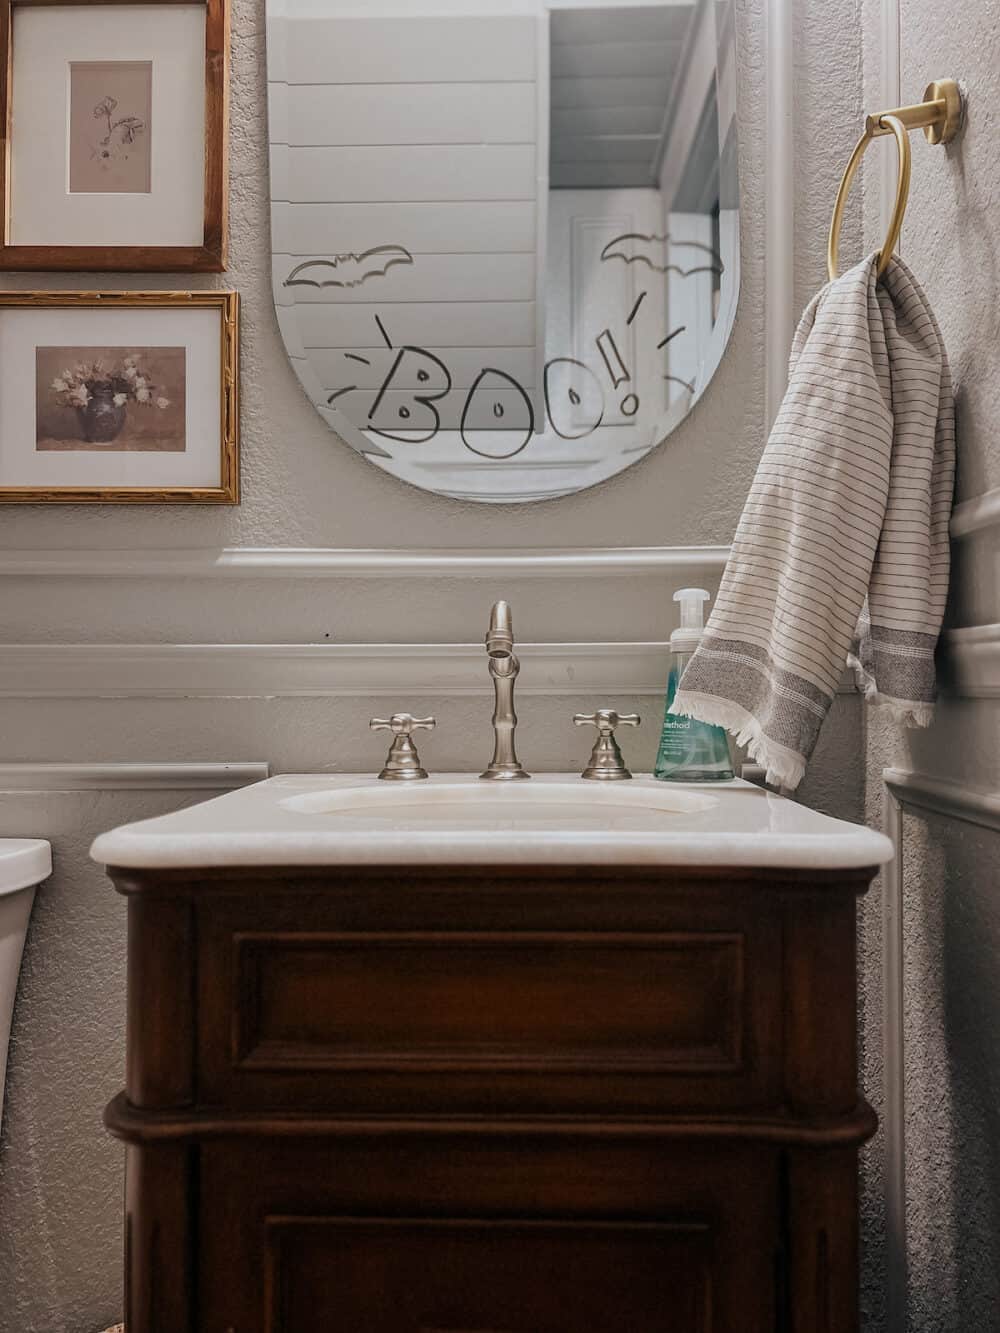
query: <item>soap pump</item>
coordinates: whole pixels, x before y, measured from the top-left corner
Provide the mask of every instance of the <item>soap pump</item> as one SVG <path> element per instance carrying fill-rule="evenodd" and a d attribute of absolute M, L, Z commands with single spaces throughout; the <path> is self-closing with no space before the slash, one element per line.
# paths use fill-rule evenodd
<path fill-rule="evenodd" d="M 667 687 L 666 708 L 654 772 L 655 778 L 669 781 L 702 782 L 730 780 L 734 778 L 727 734 L 722 728 L 686 717 L 672 715 L 669 711 L 686 665 L 702 638 L 705 604 L 711 596 L 705 589 L 685 588 L 674 593 L 674 601 L 680 603 L 680 624 L 670 637 L 672 658 Z"/>

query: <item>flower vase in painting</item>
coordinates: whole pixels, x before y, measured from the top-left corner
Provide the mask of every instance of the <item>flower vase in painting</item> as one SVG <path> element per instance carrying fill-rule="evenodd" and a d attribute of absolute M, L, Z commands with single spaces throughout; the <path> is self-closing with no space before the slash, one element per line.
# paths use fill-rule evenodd
<path fill-rule="evenodd" d="M 185 352 L 183 348 L 149 348 L 137 350 L 122 348 L 96 348 L 84 359 L 77 359 L 84 348 L 38 348 L 38 403 L 36 417 L 36 450 L 110 448 L 126 451 L 183 451 L 185 447 Z"/>

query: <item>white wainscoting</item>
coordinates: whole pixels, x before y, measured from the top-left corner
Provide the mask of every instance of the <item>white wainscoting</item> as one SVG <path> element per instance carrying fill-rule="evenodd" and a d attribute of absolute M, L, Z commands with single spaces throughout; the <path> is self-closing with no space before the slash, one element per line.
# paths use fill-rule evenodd
<path fill-rule="evenodd" d="M 895 846 L 895 858 L 883 869 L 883 1063 L 886 1227 L 887 1245 L 886 1297 L 887 1333 L 902 1333 L 905 1326 L 907 1281 L 905 1137 L 904 927 L 903 918 L 905 861 L 904 815 L 906 808 L 959 820 L 1000 833 L 1000 795 L 915 771 L 887 767 L 883 772 L 884 791 L 884 830 Z M 993 695 L 1000 695 L 1000 685 L 994 680 Z"/>
<path fill-rule="evenodd" d="M 0 646 L 0 698 L 142 699 L 159 698 L 396 697 L 402 688 L 413 697 L 449 697 L 488 694 L 491 688 L 481 643 L 439 644 L 222 644 L 21 644 Z M 523 665 L 518 684 L 519 696 L 602 693 L 663 695 L 670 646 L 662 642 L 643 643 L 598 643 L 520 644 L 517 649 Z"/>
<path fill-rule="evenodd" d="M 484 651 L 480 643 L 324 644 L 227 644 L 70 643 L 0 645 L 0 699 L 109 699 L 367 697 L 398 696 L 402 690 L 414 697 L 455 697 L 490 694 L 492 687 L 485 669 Z M 596 642 L 592 643 L 523 643 L 517 649 L 523 667 L 518 682 L 518 696 L 643 695 L 663 696 L 670 652 L 667 642 Z M 845 674 L 839 692 L 853 693 L 853 681 Z"/>

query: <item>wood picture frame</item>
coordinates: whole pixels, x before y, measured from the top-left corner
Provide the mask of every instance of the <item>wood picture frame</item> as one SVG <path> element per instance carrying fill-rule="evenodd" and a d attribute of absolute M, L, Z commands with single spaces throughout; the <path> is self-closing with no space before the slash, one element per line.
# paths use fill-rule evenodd
<path fill-rule="evenodd" d="M 191 292 L 0 292 L 0 504 L 74 503 L 129 504 L 238 504 L 240 500 L 239 431 L 239 295 L 234 291 L 208 290 Z M 121 391 L 103 410 L 120 418 L 115 434 L 89 432 L 94 370 Z M 196 482 L 135 484 L 144 470 L 154 476 L 157 470 L 200 476 Z M 43 321 L 31 320 L 21 333 L 8 317 L 23 312 L 58 312 L 50 335 Z M 170 356 L 174 386 L 158 390 L 153 380 L 135 379 L 151 357 L 157 383 L 167 384 L 162 371 Z M 51 484 L 61 462 L 80 476 L 67 485 Z M 131 480 L 118 486 L 104 479 L 117 465 Z M 165 408 L 160 435 L 143 429 Z M 165 321 L 143 322 L 142 314 L 174 311 Z M 50 370 L 83 357 L 75 372 Z M 218 315 L 218 333 L 197 312 Z M 20 391 L 5 393 L 6 375 L 11 374 Z M 95 313 L 91 325 L 73 317 L 79 311 Z M 123 431 L 133 400 L 136 424 Z M 34 384 L 33 392 L 24 390 L 26 380 Z M 155 394 L 169 392 L 173 401 Z"/>
<path fill-rule="evenodd" d="M 39 271 L 222 272 L 226 268 L 228 237 L 228 109 L 230 26 L 230 0 L 125 0 L 64 0 L 0 0 L 0 105 L 3 117 L 3 141 L 0 147 L 0 203 L 3 213 L 0 234 L 0 271 Z M 13 120 L 15 19 L 19 11 L 74 7 L 93 12 L 95 8 L 136 9 L 169 11 L 199 3 L 205 9 L 204 104 L 204 184 L 202 237 L 199 244 L 128 244 L 20 244 L 11 241 L 12 199 L 12 147 L 17 128 Z"/>

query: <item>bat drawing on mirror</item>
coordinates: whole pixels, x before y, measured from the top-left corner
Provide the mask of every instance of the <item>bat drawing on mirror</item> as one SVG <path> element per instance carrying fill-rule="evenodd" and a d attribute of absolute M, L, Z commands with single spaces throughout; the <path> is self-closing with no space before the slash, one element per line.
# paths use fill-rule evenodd
<path fill-rule="evenodd" d="M 674 272 L 684 279 L 698 273 L 711 272 L 720 275 L 725 271 L 722 259 L 712 247 L 697 241 L 671 241 L 670 236 L 629 232 L 613 238 L 602 249 L 600 256 L 602 262 L 618 259 L 628 265 L 639 263 L 658 273 Z M 668 243 L 675 249 L 681 247 L 696 249 L 706 253 L 711 262 L 698 264 L 686 269 L 675 263 L 666 261 L 666 247 Z"/>
<path fill-rule="evenodd" d="M 348 252 L 335 255 L 331 258 L 308 260 L 296 266 L 282 284 L 286 287 L 339 288 L 356 288 L 372 278 L 383 276 L 396 265 L 414 265 L 413 255 L 404 247 L 397 245 L 382 245 L 360 252 Z"/>

